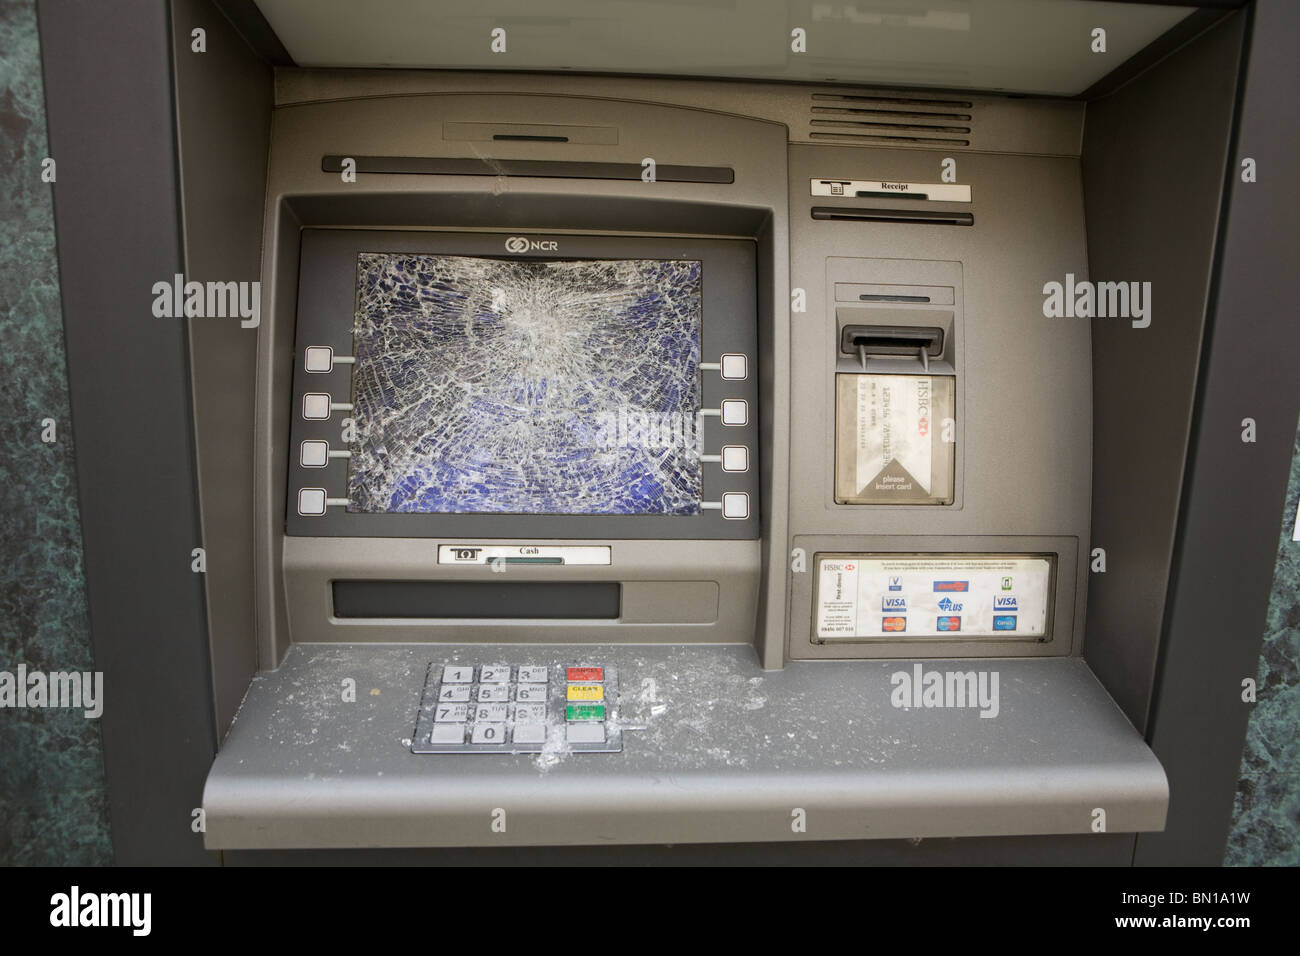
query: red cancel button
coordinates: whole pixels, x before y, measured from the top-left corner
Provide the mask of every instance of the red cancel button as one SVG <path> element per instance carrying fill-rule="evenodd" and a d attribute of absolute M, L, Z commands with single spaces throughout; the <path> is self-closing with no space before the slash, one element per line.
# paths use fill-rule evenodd
<path fill-rule="evenodd" d="M 569 667 L 567 670 L 567 682 L 587 682 L 592 681 L 599 682 L 603 682 L 603 667 Z"/>

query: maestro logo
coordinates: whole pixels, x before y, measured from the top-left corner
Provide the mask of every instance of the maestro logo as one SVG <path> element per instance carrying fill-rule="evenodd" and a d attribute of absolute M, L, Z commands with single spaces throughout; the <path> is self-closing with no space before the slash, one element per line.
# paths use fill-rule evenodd
<path fill-rule="evenodd" d="M 551 240 L 532 240 L 522 236 L 513 236 L 505 239 L 505 248 L 507 252 L 517 254 L 532 251 L 558 251 L 558 242 Z"/>

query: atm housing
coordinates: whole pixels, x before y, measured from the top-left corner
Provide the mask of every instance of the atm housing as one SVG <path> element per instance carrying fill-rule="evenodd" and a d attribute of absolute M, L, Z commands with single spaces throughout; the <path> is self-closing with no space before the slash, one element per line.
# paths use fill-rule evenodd
<path fill-rule="evenodd" d="M 1194 376 L 1205 290 L 1178 289 L 1178 263 L 1147 256 L 1143 224 L 1186 202 L 1209 222 L 1178 240 L 1195 262 L 1209 261 L 1225 156 L 1195 160 L 1177 188 L 1107 179 L 1124 157 L 1149 149 L 1163 112 L 1186 99 L 1211 122 L 1229 122 L 1232 92 L 1199 77 L 1235 71 L 1242 25 L 1230 18 L 1109 98 L 1092 101 L 908 89 L 550 74 L 276 69 L 272 103 L 261 64 L 241 63 L 249 79 L 216 99 L 229 116 L 267 118 L 237 144 L 232 162 L 266 191 L 253 217 L 248 203 L 196 212 L 186 226 L 189 276 L 225 275 L 260 244 L 261 323 L 255 334 L 191 324 L 191 355 L 216 707 L 224 738 L 205 787 L 206 847 L 219 850 L 713 843 L 1121 834 L 1162 829 L 1169 798 L 1164 772 L 1142 739 L 1160 630 L 1161 594 L 1089 569 L 1122 549 L 1134 510 L 1172 526 L 1158 493 L 1177 481 L 1183 452 L 1139 490 L 1114 456 L 1149 454 L 1127 410 L 1146 395 L 1186 414 L 1192 388 L 1161 400 L 1140 369 L 1154 353 Z M 679 536 L 599 519 L 514 522 L 510 516 L 298 515 L 292 505 L 308 477 L 298 462 L 305 346 L 349 347 L 344 325 L 333 342 L 302 335 L 351 291 L 354 276 L 333 265 L 357 249 L 494 249 L 516 235 L 559 244 L 540 259 L 599 253 L 603 239 L 681 248 L 742 244 L 752 255 L 752 280 L 726 308 L 753 318 L 747 380 L 735 384 L 749 404 L 749 520 L 705 513 L 716 533 Z M 819 555 L 1047 556 L 1052 563 L 1044 639 L 968 636 L 826 640 L 816 633 L 817 560 Z M 429 665 L 602 663 L 618 668 L 622 752 L 500 756 L 412 754 L 411 738 Z M 948 503 L 856 504 L 836 502 L 836 377 L 861 371 L 952 376 L 951 494 Z M 340 614 L 339 585 L 410 585 L 546 584 L 558 596 L 546 612 L 386 617 L 375 609 Z M 1156 324 L 1044 317 L 1045 282 L 1154 279 Z M 894 705 L 898 673 L 997 672 L 999 708 Z M 439 547 L 609 547 L 609 564 L 456 564 L 438 559 Z M 971 201 L 816 193 L 819 182 L 937 184 L 950 157 Z M 826 134 L 819 109 L 924 113 L 930 129 Z M 571 585 L 616 585 L 617 615 L 562 614 Z M 182 146 L 203 143 L 207 128 L 186 118 L 186 100 L 212 83 L 186 67 L 178 75 Z M 247 393 L 243 414 L 209 414 L 213 395 Z M 701 373 L 704 408 L 731 394 L 716 373 Z M 204 189 L 200 159 L 181 170 L 187 200 Z M 718 453 L 724 427 L 705 423 L 704 453 Z M 351 371 L 338 365 L 319 378 L 346 392 Z M 719 357 L 706 309 L 702 363 Z M 230 481 L 229 447 L 253 480 Z M 341 157 L 358 158 L 355 183 L 341 177 Z M 647 156 L 662 174 L 642 180 Z"/>

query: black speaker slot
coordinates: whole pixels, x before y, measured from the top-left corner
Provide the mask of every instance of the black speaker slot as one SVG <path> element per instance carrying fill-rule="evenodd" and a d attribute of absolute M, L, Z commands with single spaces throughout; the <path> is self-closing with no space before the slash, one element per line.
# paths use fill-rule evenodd
<path fill-rule="evenodd" d="M 382 174 L 497 176 L 522 177 L 640 181 L 644 168 L 638 163 L 585 162 L 478 158 L 447 158 L 388 156 L 353 156 L 357 173 Z M 657 164 L 655 168 L 655 181 L 718 184 L 734 183 L 734 170 L 729 167 L 696 166 Z M 341 172 L 344 155 L 327 155 L 322 158 L 321 171 L 334 173 Z M 556 141 L 550 137 L 497 134 L 494 139 L 502 139 Z"/>

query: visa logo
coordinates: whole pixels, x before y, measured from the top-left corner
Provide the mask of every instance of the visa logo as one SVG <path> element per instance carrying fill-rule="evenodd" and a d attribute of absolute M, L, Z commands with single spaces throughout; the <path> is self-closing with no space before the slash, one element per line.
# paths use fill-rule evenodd
<path fill-rule="evenodd" d="M 895 576 L 891 576 L 889 579 L 888 589 L 891 591 L 902 591 L 901 577 Z"/>
<path fill-rule="evenodd" d="M 933 587 L 934 592 L 966 592 L 969 588 L 969 581 L 935 581 Z"/>
<path fill-rule="evenodd" d="M 906 617 L 896 616 L 894 617 L 884 617 L 882 620 L 882 630 L 886 632 L 901 632 L 905 631 L 906 623 Z"/>
<path fill-rule="evenodd" d="M 902 596 L 894 597 L 884 596 L 882 599 L 882 611 L 904 613 L 907 609 L 907 598 Z"/>
<path fill-rule="evenodd" d="M 945 597 L 938 602 L 938 607 L 945 612 L 959 612 L 964 608 L 962 603 L 953 602 L 950 598 Z"/>
<path fill-rule="evenodd" d="M 995 595 L 993 599 L 993 609 L 995 612 L 1000 611 L 1018 611 L 1017 597 L 1013 596 L 1005 596 Z"/>
<path fill-rule="evenodd" d="M 996 631 L 1011 631 L 1016 630 L 1016 617 L 1013 615 L 1001 615 L 993 617 L 993 629 Z"/>
<path fill-rule="evenodd" d="M 942 632 L 960 631 L 960 616 L 940 616 L 937 621 L 938 630 Z"/>

